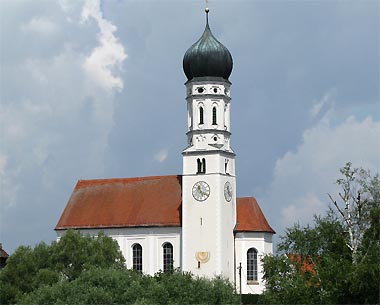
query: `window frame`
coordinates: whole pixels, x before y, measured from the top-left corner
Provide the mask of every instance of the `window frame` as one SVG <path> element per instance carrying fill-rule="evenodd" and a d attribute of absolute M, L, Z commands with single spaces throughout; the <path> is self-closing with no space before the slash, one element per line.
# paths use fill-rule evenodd
<path fill-rule="evenodd" d="M 163 265 L 163 272 L 169 272 L 173 271 L 174 267 L 174 255 L 173 246 L 170 242 L 166 242 L 162 245 L 163 253 L 162 251 Z M 166 251 L 171 250 L 168 252 Z"/>
<path fill-rule="evenodd" d="M 258 260 L 257 262 L 258 253 L 257 249 L 253 247 L 252 247 L 247 250 L 247 266 L 246 268 L 247 272 L 246 277 L 247 275 L 247 283 L 250 284 L 254 284 L 258 283 Z"/>
<path fill-rule="evenodd" d="M 141 272 L 142 274 L 143 266 L 143 250 L 141 244 L 137 243 L 134 243 L 132 246 L 132 269 L 138 272 Z"/>

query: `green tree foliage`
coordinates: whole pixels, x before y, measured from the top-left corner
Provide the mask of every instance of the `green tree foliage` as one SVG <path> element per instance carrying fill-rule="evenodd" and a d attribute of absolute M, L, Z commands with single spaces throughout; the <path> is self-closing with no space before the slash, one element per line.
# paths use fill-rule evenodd
<path fill-rule="evenodd" d="M 230 283 L 220 278 L 210 280 L 203 278 L 195 278 L 189 274 L 184 274 L 178 271 L 170 273 L 159 273 L 153 277 L 135 272 L 131 270 L 123 270 L 111 268 L 92 268 L 81 273 L 79 277 L 72 281 L 62 281 L 50 286 L 43 286 L 26 295 L 18 301 L 22 304 L 97 304 L 101 305 L 106 304 L 156 304 L 160 305 L 191 304 L 238 304 L 238 299 Z"/>
<path fill-rule="evenodd" d="M 341 169 L 342 178 L 336 182 L 342 187 L 342 191 L 339 195 L 343 203 L 343 209 L 336 201 L 324 217 L 315 216 L 313 224 L 302 227 L 298 224 L 287 229 L 278 246 L 279 255 L 263 257 L 264 277 L 267 287 L 262 302 L 268 304 L 371 304 L 380 303 L 380 192 L 379 174 L 371 177 L 369 172 L 361 169 L 352 169 L 348 162 L 345 167 Z"/>
<path fill-rule="evenodd" d="M 95 238 L 88 236 L 81 236 L 78 231 L 69 230 L 61 239 L 59 242 L 54 242 L 49 246 L 42 242 L 33 249 L 30 247 L 21 246 L 8 258 L 6 266 L 0 273 L 0 304 L 14 303 L 20 296 L 31 292 L 42 286 L 48 286 L 63 280 L 71 281 L 78 277 L 83 271 L 88 269 L 93 266 L 105 267 L 124 268 L 124 258 L 119 250 L 117 242 L 102 234 Z"/>
<path fill-rule="evenodd" d="M 207 279 L 194 277 L 188 273 L 182 273 L 177 270 L 165 273 L 161 272 L 153 276 L 144 275 L 125 268 L 124 260 L 116 242 L 102 234 L 95 238 L 87 236 L 81 236 L 78 232 L 68 231 L 59 242 L 54 242 L 49 246 L 43 243 L 39 244 L 33 249 L 29 247 L 20 247 L 10 257 L 6 266 L 0 273 L 0 304 L 7 304 L 103 304 L 166 304 L 238 304 L 239 300 L 231 284 L 222 278 Z"/>

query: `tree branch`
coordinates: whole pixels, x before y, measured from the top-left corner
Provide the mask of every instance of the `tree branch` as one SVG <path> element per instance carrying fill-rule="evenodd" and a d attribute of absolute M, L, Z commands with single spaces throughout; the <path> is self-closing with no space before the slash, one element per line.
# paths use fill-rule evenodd
<path fill-rule="evenodd" d="M 345 221 L 346 223 L 347 221 L 346 217 L 344 213 L 341 209 L 337 203 L 328 192 L 328 195 L 330 199 L 333 203 L 337 209 L 338 211 L 341 215 Z"/>

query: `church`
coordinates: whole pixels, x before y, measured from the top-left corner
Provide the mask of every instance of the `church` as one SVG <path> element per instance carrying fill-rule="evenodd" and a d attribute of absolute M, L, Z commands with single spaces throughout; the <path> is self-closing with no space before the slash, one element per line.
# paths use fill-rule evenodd
<path fill-rule="evenodd" d="M 197 276 L 211 277 L 220 275 L 230 280 L 243 293 L 260 294 L 265 289 L 260 259 L 263 255 L 272 253 L 272 237 L 275 232 L 268 223 L 255 198 L 251 197 L 236 198 L 237 183 L 235 173 L 235 154 L 231 146 L 230 107 L 231 103 L 229 78 L 233 67 L 232 57 L 228 49 L 215 38 L 210 29 L 208 18 L 209 9 L 206 9 L 206 25 L 202 36 L 186 52 L 183 59 L 183 69 L 187 79 L 186 83 L 187 125 L 186 139 L 187 147 L 182 151 L 183 161 L 182 175 L 158 176 L 127 178 L 87 180 L 79 180 L 55 228 L 58 240 L 69 228 L 78 230 L 83 234 L 96 235 L 101 231 L 116 240 L 126 260 L 127 267 L 148 274 L 154 274 L 160 270 L 165 271 L 175 268 L 192 273 Z"/>

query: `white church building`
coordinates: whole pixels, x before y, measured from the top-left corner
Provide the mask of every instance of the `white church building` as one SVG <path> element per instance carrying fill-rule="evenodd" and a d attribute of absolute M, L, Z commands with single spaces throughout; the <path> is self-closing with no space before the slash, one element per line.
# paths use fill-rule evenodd
<path fill-rule="evenodd" d="M 260 294 L 264 288 L 262 266 L 259 259 L 264 255 L 272 253 L 272 237 L 275 232 L 268 223 L 254 197 L 236 198 L 237 183 L 235 173 L 235 154 L 231 147 L 230 106 L 231 102 L 229 77 L 232 71 L 233 63 L 230 52 L 212 35 L 208 22 L 208 9 L 206 9 L 206 27 L 200 39 L 190 47 L 184 55 L 183 68 L 186 77 L 187 131 L 186 135 L 187 147 L 182 151 L 183 159 L 182 175 L 86 180 L 79 180 L 55 228 L 58 239 L 70 228 L 79 230 L 84 234 L 97 235 L 100 230 L 117 241 L 126 260 L 127 267 L 148 274 L 179 268 L 183 271 L 189 271 L 198 276 L 212 277 L 218 275 L 228 278 L 239 289 L 239 267 L 241 266 L 242 293 Z"/>

